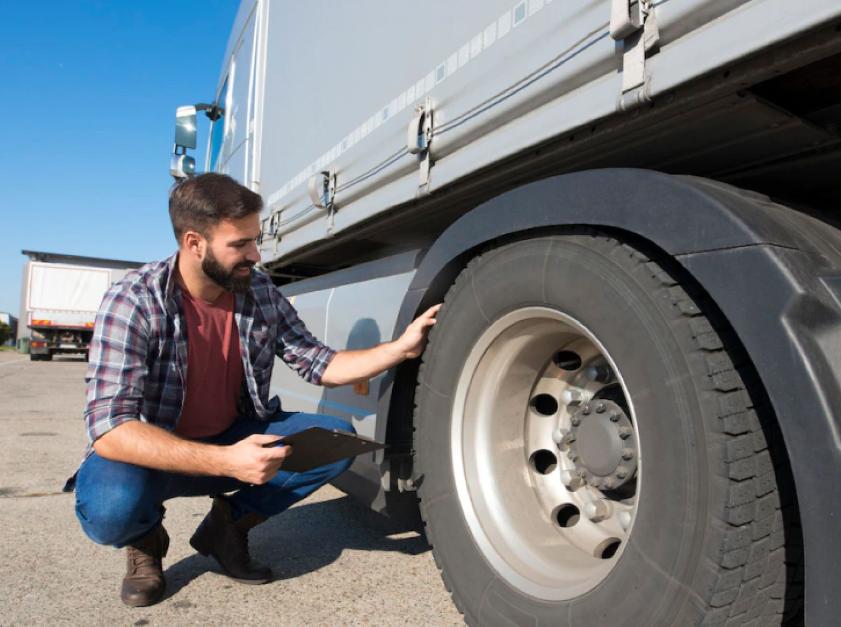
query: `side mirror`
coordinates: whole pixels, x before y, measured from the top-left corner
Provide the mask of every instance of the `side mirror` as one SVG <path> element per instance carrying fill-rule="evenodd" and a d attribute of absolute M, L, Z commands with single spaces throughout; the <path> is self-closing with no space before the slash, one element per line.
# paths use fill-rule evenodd
<path fill-rule="evenodd" d="M 195 149 L 197 145 L 197 128 L 196 119 L 198 111 L 203 111 L 212 122 L 221 119 L 224 114 L 224 110 L 216 104 L 199 103 L 195 105 L 181 106 L 177 108 L 174 147 L 170 163 L 170 173 L 176 180 L 186 178 L 196 174 L 195 159 L 187 154 L 187 149 Z"/>
<path fill-rule="evenodd" d="M 173 154 L 171 158 L 170 167 L 170 174 L 176 179 L 181 179 L 190 177 L 195 175 L 195 159 L 189 155 L 183 154 Z"/>
<path fill-rule="evenodd" d="M 196 122 L 196 106 L 182 106 L 177 108 L 176 115 L 175 142 L 176 147 L 180 146 L 186 149 L 196 149 L 196 144 L 197 131 Z"/>
<path fill-rule="evenodd" d="M 195 175 L 195 159 L 186 154 L 187 149 L 196 149 L 197 128 L 196 123 L 196 106 L 180 106 L 176 112 L 175 143 L 170 165 L 170 174 L 176 179 L 182 179 Z"/>

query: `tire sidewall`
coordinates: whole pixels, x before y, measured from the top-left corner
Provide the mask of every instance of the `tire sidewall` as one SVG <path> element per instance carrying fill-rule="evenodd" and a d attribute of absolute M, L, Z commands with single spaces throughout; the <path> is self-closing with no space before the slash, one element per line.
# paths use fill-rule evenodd
<path fill-rule="evenodd" d="M 703 388 L 704 358 L 694 347 L 689 326 L 669 298 L 669 290 L 657 284 L 647 267 L 629 248 L 607 238 L 583 236 L 557 236 L 521 241 L 495 249 L 472 262 L 448 294 L 425 355 L 417 418 L 421 502 L 433 502 L 425 513 L 436 555 L 469 620 L 490 624 L 510 621 L 557 625 L 561 616 L 576 624 L 667 624 L 694 602 L 695 573 L 706 538 L 712 506 L 724 498 L 722 489 L 710 478 L 721 458 L 715 454 L 715 433 L 705 424 L 715 412 Z M 461 513 L 454 480 L 451 447 L 452 399 L 467 355 L 484 330 L 503 315 L 527 306 L 549 307 L 570 316 L 588 328 L 612 357 L 631 396 L 641 450 L 641 486 L 633 529 L 610 574 L 590 592 L 568 601 L 547 602 L 525 595 L 503 580 L 481 553 Z M 457 507 L 458 515 L 442 510 Z"/>

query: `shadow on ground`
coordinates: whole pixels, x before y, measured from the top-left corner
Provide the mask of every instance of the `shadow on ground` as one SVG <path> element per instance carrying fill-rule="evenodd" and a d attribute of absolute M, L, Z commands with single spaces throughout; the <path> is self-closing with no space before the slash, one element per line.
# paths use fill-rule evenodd
<path fill-rule="evenodd" d="M 291 509 L 255 528 L 249 535 L 250 553 L 255 560 L 272 568 L 275 582 L 290 579 L 316 571 L 334 562 L 345 549 L 373 551 L 395 551 L 415 556 L 431 549 L 423 534 L 416 530 L 409 537 L 391 538 L 387 536 L 407 532 L 406 527 L 370 510 L 348 496 L 339 499 L 302 505 Z M 172 597 L 196 578 L 207 572 L 221 572 L 215 560 L 194 554 L 166 568 L 167 589 L 165 598 Z M 203 515 L 195 517 L 197 526 Z"/>

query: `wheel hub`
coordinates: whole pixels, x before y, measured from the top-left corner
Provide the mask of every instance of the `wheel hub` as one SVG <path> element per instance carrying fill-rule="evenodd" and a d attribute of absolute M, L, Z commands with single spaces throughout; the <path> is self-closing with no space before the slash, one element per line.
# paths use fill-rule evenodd
<path fill-rule="evenodd" d="M 568 445 L 568 457 L 573 463 L 576 474 L 586 483 L 594 487 L 608 490 L 615 489 L 631 481 L 636 470 L 638 455 L 636 440 L 631 421 L 619 405 L 609 400 L 597 400 L 592 403 L 586 403 L 573 413 L 570 419 L 570 430 L 566 441 Z"/>
<path fill-rule="evenodd" d="M 451 430 L 451 457 L 458 499 L 470 530 L 483 555 L 507 583 L 536 598 L 558 602 L 584 594 L 603 581 L 621 556 L 632 530 L 642 473 L 641 453 L 636 434 L 634 411 L 615 363 L 596 337 L 579 322 L 558 310 L 542 307 L 522 307 L 495 320 L 475 342 L 463 366 L 454 397 Z"/>

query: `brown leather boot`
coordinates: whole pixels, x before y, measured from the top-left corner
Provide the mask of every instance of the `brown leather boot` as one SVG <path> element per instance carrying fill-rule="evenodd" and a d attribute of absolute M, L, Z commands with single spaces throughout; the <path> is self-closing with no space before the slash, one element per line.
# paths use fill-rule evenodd
<path fill-rule="evenodd" d="M 224 497 L 218 496 L 213 499 L 213 504 L 211 510 L 201 523 L 191 538 L 190 543 L 201 555 L 214 557 L 226 575 L 242 583 L 251 584 L 262 584 L 271 580 L 272 573 L 269 568 L 252 562 L 248 550 L 248 532 L 251 528 L 264 521 L 265 517 L 252 512 L 245 514 L 234 522 L 230 504 Z"/>
<path fill-rule="evenodd" d="M 160 601 L 165 590 L 165 581 L 162 569 L 162 558 L 166 555 L 169 544 L 169 536 L 160 523 L 144 536 L 127 546 L 127 571 L 122 583 L 121 592 L 121 599 L 127 605 L 134 607 L 139 607 L 152 605 Z"/>

